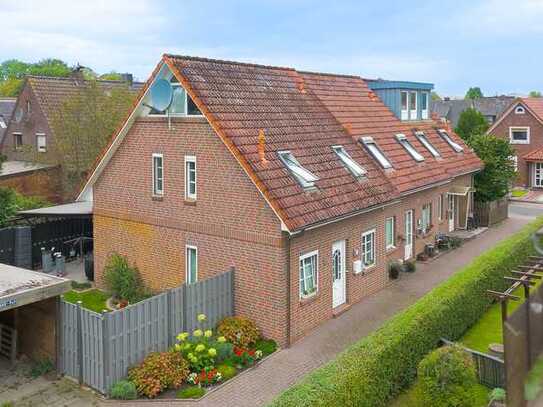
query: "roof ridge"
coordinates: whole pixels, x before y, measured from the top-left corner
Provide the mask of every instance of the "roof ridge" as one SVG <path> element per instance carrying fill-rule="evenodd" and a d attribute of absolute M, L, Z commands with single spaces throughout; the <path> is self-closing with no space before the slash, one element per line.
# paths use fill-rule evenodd
<path fill-rule="evenodd" d="M 70 81 L 79 80 L 71 76 L 57 76 L 35 75 L 25 75 L 25 78 L 39 79 L 56 80 L 63 80 L 67 81 L 72 80 Z M 122 80 L 100 79 L 83 79 L 84 82 L 90 82 L 94 81 L 102 83 L 110 83 L 117 84 L 128 83 Z M 143 82 L 133 81 L 133 83 L 145 83 Z"/>
<path fill-rule="evenodd" d="M 365 79 L 358 75 L 348 74 L 344 74 L 325 72 L 310 71 L 304 70 L 296 70 L 298 73 L 303 74 L 317 75 L 330 76 L 343 77 L 356 79 L 360 79 L 364 81 L 365 81 Z"/>
<path fill-rule="evenodd" d="M 165 53 L 163 57 L 178 59 L 186 59 L 196 61 L 206 62 L 210 62 L 222 64 L 230 64 L 237 65 L 254 67 L 270 69 L 282 70 L 295 71 L 295 69 L 291 67 L 285 67 L 269 65 L 253 63 L 236 61 L 231 60 L 217 59 L 201 57 L 184 55 L 173 54 Z"/>

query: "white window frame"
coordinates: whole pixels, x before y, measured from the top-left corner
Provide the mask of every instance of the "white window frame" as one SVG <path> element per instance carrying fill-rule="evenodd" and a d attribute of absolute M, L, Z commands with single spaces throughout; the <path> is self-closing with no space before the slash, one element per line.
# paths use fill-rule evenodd
<path fill-rule="evenodd" d="M 363 137 L 360 139 L 372 157 L 378 161 L 382 168 L 387 169 L 392 168 L 392 164 L 380 149 L 372 137 Z"/>
<path fill-rule="evenodd" d="M 152 195 L 156 197 L 160 197 L 164 196 L 164 158 L 162 153 L 153 153 L 152 156 Z M 161 190 L 158 190 L 157 185 L 157 181 L 155 165 L 155 158 L 161 158 L 162 176 L 161 182 L 162 186 Z"/>
<path fill-rule="evenodd" d="M 368 269 L 376 265 L 376 246 L 375 241 L 376 235 L 376 231 L 374 228 L 363 233 L 361 239 L 361 255 L 362 265 L 364 269 Z M 367 246 L 366 239 L 369 236 L 371 236 L 371 250 L 370 250 L 372 257 L 372 262 L 369 264 L 367 260 L 368 254 L 366 246 Z"/>
<path fill-rule="evenodd" d="M 192 245 L 186 245 L 185 248 L 185 265 L 186 269 L 185 282 L 188 284 L 193 284 L 197 282 L 198 280 L 198 249 L 196 246 Z M 190 281 L 189 282 L 191 273 L 190 272 L 190 264 L 191 258 L 189 254 L 189 252 L 193 249 L 196 255 L 195 257 L 196 265 L 196 274 L 195 281 Z"/>
<path fill-rule="evenodd" d="M 388 250 L 396 248 L 395 243 L 395 218 L 396 217 L 392 216 L 391 217 L 387 217 L 385 220 L 385 248 Z M 387 225 L 390 221 L 392 235 L 391 236 L 392 241 L 390 242 L 388 241 L 387 230 Z"/>
<path fill-rule="evenodd" d="M 443 194 L 439 194 L 438 199 L 438 212 L 437 217 L 440 222 L 443 220 L 443 216 L 444 202 Z"/>
<path fill-rule="evenodd" d="M 440 153 L 428 139 L 425 133 L 421 131 L 417 131 L 416 133 L 415 131 L 415 135 L 421 144 L 436 158 L 440 157 Z"/>
<path fill-rule="evenodd" d="M 409 116 L 409 120 L 417 120 L 418 118 L 418 92 L 416 91 L 409 91 L 409 96 L 408 100 L 409 104 L 408 103 Z M 414 94 L 414 98 L 415 110 L 411 109 L 412 97 Z"/>
<path fill-rule="evenodd" d="M 186 155 L 184 158 L 185 185 L 185 199 L 190 200 L 197 200 L 197 165 L 196 156 L 190 156 Z M 190 182 L 191 184 L 189 173 L 188 166 L 189 162 L 194 164 L 194 193 L 190 193 Z"/>
<path fill-rule="evenodd" d="M 442 129 L 438 129 L 438 132 L 441 137 L 447 142 L 454 151 L 458 153 L 463 152 L 463 147 L 458 144 L 459 143 L 454 142 L 446 130 Z"/>
<path fill-rule="evenodd" d="M 38 153 L 46 153 L 47 151 L 47 141 L 46 134 L 44 133 L 36 133 L 36 149 Z M 41 147 L 39 141 L 40 139 L 43 140 L 43 144 Z"/>
<path fill-rule="evenodd" d="M 300 298 L 308 298 L 313 296 L 317 294 L 318 290 L 318 282 L 319 260 L 319 254 L 317 249 L 313 251 L 309 252 L 299 256 L 299 263 L 298 261 L 299 269 L 299 294 Z M 302 281 L 306 281 L 308 279 L 305 274 L 305 270 L 302 266 L 302 262 L 307 259 L 312 257 L 316 257 L 315 264 L 315 268 L 313 277 L 314 285 L 315 290 L 311 293 L 305 294 L 302 289 Z"/>
<path fill-rule="evenodd" d="M 14 132 L 12 133 L 13 141 L 13 147 L 14 151 L 19 151 L 23 148 L 24 144 L 23 136 L 21 132 Z M 18 139 L 20 138 L 21 142 L 19 145 L 16 141 Z"/>
<path fill-rule="evenodd" d="M 167 76 L 162 79 L 169 80 L 172 88 L 182 88 L 184 92 L 184 113 L 172 113 L 167 110 L 163 112 L 154 114 L 155 113 L 149 113 L 149 116 L 156 117 L 169 117 L 167 116 L 176 117 L 203 117 L 203 115 L 200 111 L 200 114 L 188 114 L 188 100 L 189 96 L 187 90 L 182 86 L 180 82 L 171 82 L 171 81 L 174 76 L 172 73 L 169 77 Z M 173 99 L 172 102 L 173 104 Z"/>
<path fill-rule="evenodd" d="M 0 128 L 2 129 L 6 129 L 7 127 L 7 125 L 3 117 L 0 117 Z"/>
<path fill-rule="evenodd" d="M 409 91 L 400 91 L 400 115 L 401 120 L 409 120 Z M 404 94 L 406 95 L 406 109 L 403 109 L 402 98 L 403 93 Z"/>
<path fill-rule="evenodd" d="M 509 157 L 512 162 L 514 167 L 514 171 L 517 172 L 518 172 L 518 156 L 516 155 L 514 155 Z"/>
<path fill-rule="evenodd" d="M 512 126 L 510 127 L 509 128 L 509 132 L 510 144 L 530 144 L 530 127 L 528 126 Z M 513 132 L 515 132 L 516 131 L 526 131 L 527 136 L 527 140 L 514 140 L 513 137 Z"/>
<path fill-rule="evenodd" d="M 396 139 L 404 148 L 415 161 L 420 162 L 424 161 L 425 160 L 423 156 L 415 149 L 404 134 L 396 134 Z"/>
<path fill-rule="evenodd" d="M 525 108 L 523 106 L 519 105 L 518 104 L 515 108 L 514 113 L 517 114 L 525 114 Z"/>
<path fill-rule="evenodd" d="M 421 116 L 422 120 L 427 120 L 429 117 L 429 105 L 430 93 L 428 92 L 422 92 L 421 95 Z M 424 104 L 423 105 L 425 99 L 426 103 Z"/>
<path fill-rule="evenodd" d="M 367 175 L 367 171 L 353 159 L 347 152 L 344 147 L 340 145 L 332 146 L 332 148 L 343 164 L 355 178 L 359 178 L 363 177 Z"/>
<path fill-rule="evenodd" d="M 432 225 L 432 205 L 430 201 L 429 203 L 423 204 L 421 208 L 421 228 L 423 232 L 424 233 L 425 233 L 429 230 Z"/>
<path fill-rule="evenodd" d="M 278 151 L 277 153 L 281 161 L 287 169 L 299 183 L 304 189 L 315 188 L 315 182 L 319 180 L 319 178 L 301 165 L 295 157 L 290 151 L 286 150 L 287 151 Z"/>

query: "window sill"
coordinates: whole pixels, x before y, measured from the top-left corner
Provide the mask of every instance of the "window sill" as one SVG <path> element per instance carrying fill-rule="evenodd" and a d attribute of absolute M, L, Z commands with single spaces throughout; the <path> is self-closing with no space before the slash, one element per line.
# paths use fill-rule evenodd
<path fill-rule="evenodd" d="M 306 305 L 312 303 L 317 300 L 318 296 L 319 298 L 318 291 L 318 290 L 313 293 L 306 296 L 301 296 L 299 300 L 300 305 Z"/>
<path fill-rule="evenodd" d="M 363 276 L 367 274 L 372 272 L 376 267 L 376 266 L 375 262 L 374 264 L 370 266 L 366 266 L 359 272 L 354 272 L 353 270 L 353 275 L 356 276 Z"/>
<path fill-rule="evenodd" d="M 160 195 L 152 195 L 151 199 L 154 201 L 163 201 L 163 194 L 162 196 Z"/>
<path fill-rule="evenodd" d="M 185 198 L 184 203 L 184 205 L 191 206 L 196 206 L 196 201 L 197 203 L 196 199 Z"/>

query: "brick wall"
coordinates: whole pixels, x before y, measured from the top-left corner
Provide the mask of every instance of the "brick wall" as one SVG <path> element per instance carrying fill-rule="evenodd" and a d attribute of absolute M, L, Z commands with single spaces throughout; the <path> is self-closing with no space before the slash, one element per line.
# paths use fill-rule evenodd
<path fill-rule="evenodd" d="M 0 187 L 7 187 L 15 189 L 20 193 L 27 196 L 36 196 L 44 198 L 53 203 L 62 203 L 62 199 L 60 177 L 60 171 L 58 167 L 54 168 L 46 169 L 14 175 L 0 175 Z"/>

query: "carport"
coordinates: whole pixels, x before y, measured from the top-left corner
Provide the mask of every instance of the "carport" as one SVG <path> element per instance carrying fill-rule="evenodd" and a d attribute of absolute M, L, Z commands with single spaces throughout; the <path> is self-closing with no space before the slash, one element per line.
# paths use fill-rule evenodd
<path fill-rule="evenodd" d="M 12 266 L 0 264 L 0 358 L 9 359 L 13 364 L 18 356 L 25 355 L 30 359 L 39 360 L 47 358 L 54 362 L 57 360 L 58 346 L 58 318 L 60 295 L 72 288 L 69 280 L 30 270 Z"/>

